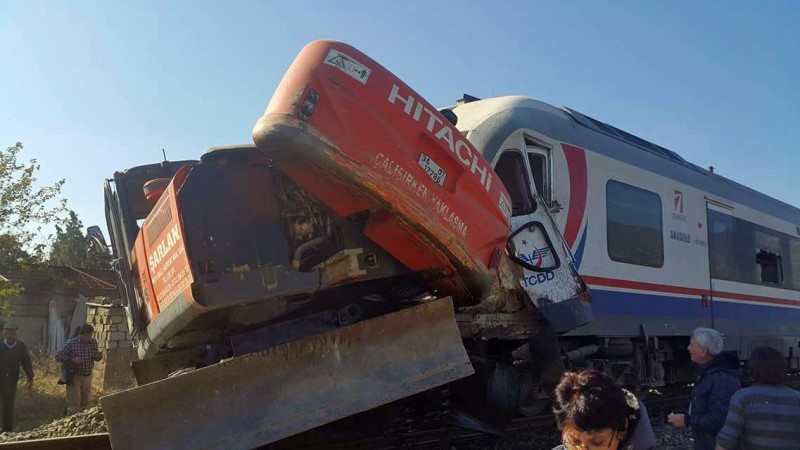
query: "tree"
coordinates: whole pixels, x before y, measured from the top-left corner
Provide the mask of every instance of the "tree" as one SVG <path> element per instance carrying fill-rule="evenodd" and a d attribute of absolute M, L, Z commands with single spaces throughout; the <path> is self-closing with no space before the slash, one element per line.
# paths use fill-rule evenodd
<path fill-rule="evenodd" d="M 66 207 L 66 199 L 57 199 L 64 183 L 63 179 L 49 186 L 36 187 L 36 172 L 41 168 L 36 159 L 31 159 L 26 163 L 17 161 L 23 146 L 20 142 L 0 153 L 0 263 L 9 265 L 42 261 L 45 245 L 41 240 L 37 242 L 44 226 L 57 220 Z"/>
<path fill-rule="evenodd" d="M 57 265 L 92 268 L 111 268 L 111 256 L 107 253 L 97 253 L 90 250 L 91 241 L 86 235 L 83 229 L 83 225 L 74 211 L 70 210 L 67 219 L 56 225 L 56 236 L 51 248 L 49 263 Z"/>
<path fill-rule="evenodd" d="M 18 160 L 23 147 L 20 142 L 0 152 L 0 266 L 8 267 L 23 267 L 42 262 L 46 245 L 41 239 L 43 227 L 55 221 L 64 210 L 66 203 L 65 199 L 58 199 L 65 180 L 60 180 L 49 186 L 37 187 L 36 173 L 41 168 L 35 158 L 23 163 Z M 8 316 L 9 297 L 18 294 L 22 289 L 21 285 L 0 277 L 0 318 Z"/>

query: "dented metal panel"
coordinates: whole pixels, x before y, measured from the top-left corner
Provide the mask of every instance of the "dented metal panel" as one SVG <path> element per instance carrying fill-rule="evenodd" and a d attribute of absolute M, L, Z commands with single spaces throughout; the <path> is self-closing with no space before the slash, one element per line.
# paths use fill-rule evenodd
<path fill-rule="evenodd" d="M 467 314 L 460 314 L 456 316 L 460 331 L 463 337 L 472 337 L 477 336 L 483 339 L 500 339 L 519 340 L 526 339 L 538 333 L 545 324 L 538 315 L 531 311 L 526 310 L 513 313 Z"/>
<path fill-rule="evenodd" d="M 462 344 L 455 321 L 451 299 L 445 298 L 368 320 L 324 334 L 284 344 L 189 373 L 102 398 L 101 403 L 106 415 L 114 449 L 247 449 L 273 442 L 295 434 L 470 375 L 473 370 Z"/>
<path fill-rule="evenodd" d="M 342 217 L 369 210 L 364 234 L 412 271 L 426 271 L 440 275 L 432 284 L 442 292 L 459 298 L 483 296 L 493 275 L 488 265 L 492 254 L 504 245 L 509 227 L 508 193 L 479 153 L 447 119 L 408 86 L 371 58 L 346 44 L 330 41 L 317 41 L 306 46 L 291 66 L 253 130 L 254 141 L 261 152 L 273 160 L 274 166 Z M 356 77 L 348 67 L 361 67 Z"/>
<path fill-rule="evenodd" d="M 511 220 L 512 225 L 507 247 L 507 255 L 524 271 L 517 281 L 527 293 L 530 301 L 544 316 L 555 332 L 560 333 L 569 331 L 593 320 L 588 289 L 575 268 L 573 256 L 548 207 L 531 182 L 532 173 L 529 166 L 528 158 L 523 155 L 526 144 L 524 130 L 515 130 L 508 134 L 500 147 L 504 150 L 495 166 L 497 170 L 503 157 L 510 156 L 505 162 L 504 171 L 510 182 L 520 183 L 530 194 L 528 207 L 518 209 Z"/>

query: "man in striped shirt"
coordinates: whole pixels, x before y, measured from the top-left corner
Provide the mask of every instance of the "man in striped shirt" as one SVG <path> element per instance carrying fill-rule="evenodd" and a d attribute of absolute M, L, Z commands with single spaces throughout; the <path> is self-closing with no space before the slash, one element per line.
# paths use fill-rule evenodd
<path fill-rule="evenodd" d="M 743 449 L 795 450 L 800 448 L 800 392 L 794 390 L 782 385 L 785 368 L 785 360 L 780 351 L 770 347 L 758 347 L 752 351 L 749 362 L 751 375 L 754 381 L 752 386 L 740 390 L 733 395 L 724 425 L 717 437 L 716 450 L 732 450 L 741 445 Z"/>

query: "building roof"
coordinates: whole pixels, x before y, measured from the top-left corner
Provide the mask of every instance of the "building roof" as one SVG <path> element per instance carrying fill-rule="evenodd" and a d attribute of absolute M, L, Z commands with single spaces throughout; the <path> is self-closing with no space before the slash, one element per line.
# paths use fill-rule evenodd
<path fill-rule="evenodd" d="M 118 279 L 116 272 L 109 269 L 76 268 L 69 266 L 37 265 L 26 265 L 21 267 L 5 266 L 0 266 L 0 276 L 10 281 L 21 284 L 27 293 L 44 293 L 61 292 L 89 297 L 94 296 L 116 296 Z"/>

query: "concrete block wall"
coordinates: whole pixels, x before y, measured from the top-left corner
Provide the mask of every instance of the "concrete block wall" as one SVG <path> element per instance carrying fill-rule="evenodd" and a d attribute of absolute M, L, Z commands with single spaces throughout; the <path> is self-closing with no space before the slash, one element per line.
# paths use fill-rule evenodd
<path fill-rule="evenodd" d="M 136 350 L 132 345 L 131 337 L 128 331 L 124 308 L 119 306 L 87 304 L 87 314 L 86 323 L 91 324 L 95 329 L 95 335 L 100 349 L 103 353 L 103 360 L 95 364 L 94 371 L 94 381 L 98 389 L 105 393 L 109 393 L 130 388 L 135 386 L 135 381 L 131 367 L 131 362 L 137 358 Z"/>

